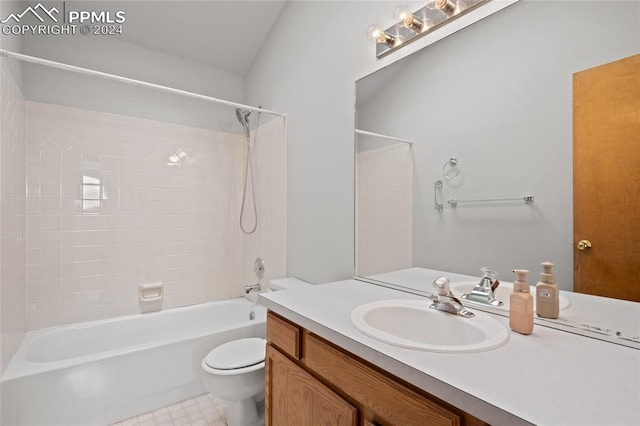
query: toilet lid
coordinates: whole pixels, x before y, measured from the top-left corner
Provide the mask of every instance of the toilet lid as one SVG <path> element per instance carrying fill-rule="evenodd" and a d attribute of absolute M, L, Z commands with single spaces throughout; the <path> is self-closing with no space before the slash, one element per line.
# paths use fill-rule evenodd
<path fill-rule="evenodd" d="M 205 363 L 211 368 L 225 370 L 237 369 L 246 367 L 257 364 L 265 360 L 266 340 L 261 338 L 246 338 L 235 340 L 221 345 L 209 352 L 205 359 Z"/>

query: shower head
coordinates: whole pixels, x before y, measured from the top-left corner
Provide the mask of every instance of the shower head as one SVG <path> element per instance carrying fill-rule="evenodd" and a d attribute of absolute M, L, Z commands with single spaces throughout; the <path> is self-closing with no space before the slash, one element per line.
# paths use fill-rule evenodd
<path fill-rule="evenodd" d="M 236 108 L 235 112 L 238 120 L 241 124 L 242 125 L 245 132 L 245 134 L 248 138 L 250 132 L 249 125 L 249 116 L 251 113 L 251 111 L 239 108 Z"/>
<path fill-rule="evenodd" d="M 236 108 L 235 112 L 238 119 L 240 123 L 244 126 L 245 123 L 248 123 L 248 118 L 251 113 L 251 111 L 245 110 L 240 108 Z"/>
<path fill-rule="evenodd" d="M 249 122 L 249 116 L 251 115 L 251 111 L 249 111 L 245 109 L 240 108 L 236 108 L 236 117 L 238 117 L 238 121 L 243 125 Z"/>

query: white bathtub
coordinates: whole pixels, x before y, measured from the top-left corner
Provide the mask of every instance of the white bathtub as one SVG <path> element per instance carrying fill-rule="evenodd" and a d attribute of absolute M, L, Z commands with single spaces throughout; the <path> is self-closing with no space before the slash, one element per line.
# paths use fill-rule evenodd
<path fill-rule="evenodd" d="M 266 337 L 266 309 L 255 305 L 255 320 L 250 321 L 249 316 L 254 305 L 246 299 L 239 298 L 140 315 L 134 315 L 105 320 L 74 324 L 29 332 L 2 377 L 2 425 L 105 425 L 206 392 L 200 377 L 200 363 L 208 351 L 225 342 L 243 337 Z"/>

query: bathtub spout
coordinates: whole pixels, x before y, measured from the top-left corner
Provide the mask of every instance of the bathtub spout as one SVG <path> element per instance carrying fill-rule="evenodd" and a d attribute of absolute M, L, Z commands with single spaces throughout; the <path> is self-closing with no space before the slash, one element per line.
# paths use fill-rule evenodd
<path fill-rule="evenodd" d="M 245 293 L 248 294 L 252 291 L 255 290 L 259 291 L 261 290 L 261 286 L 260 283 L 255 283 L 257 284 L 250 285 L 246 285 L 244 289 L 245 289 Z"/>

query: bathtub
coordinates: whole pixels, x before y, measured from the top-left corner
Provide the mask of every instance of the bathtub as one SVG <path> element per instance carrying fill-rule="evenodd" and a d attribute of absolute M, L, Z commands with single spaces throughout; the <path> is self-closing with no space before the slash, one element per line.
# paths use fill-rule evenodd
<path fill-rule="evenodd" d="M 207 392 L 200 379 L 200 364 L 204 356 L 215 347 L 230 340 L 247 337 L 266 337 L 266 309 L 241 298 L 149 313 L 49 328 L 28 333 L 2 377 L 2 425 L 105 425 Z M 250 311 L 255 310 L 255 319 L 250 321 Z"/>

